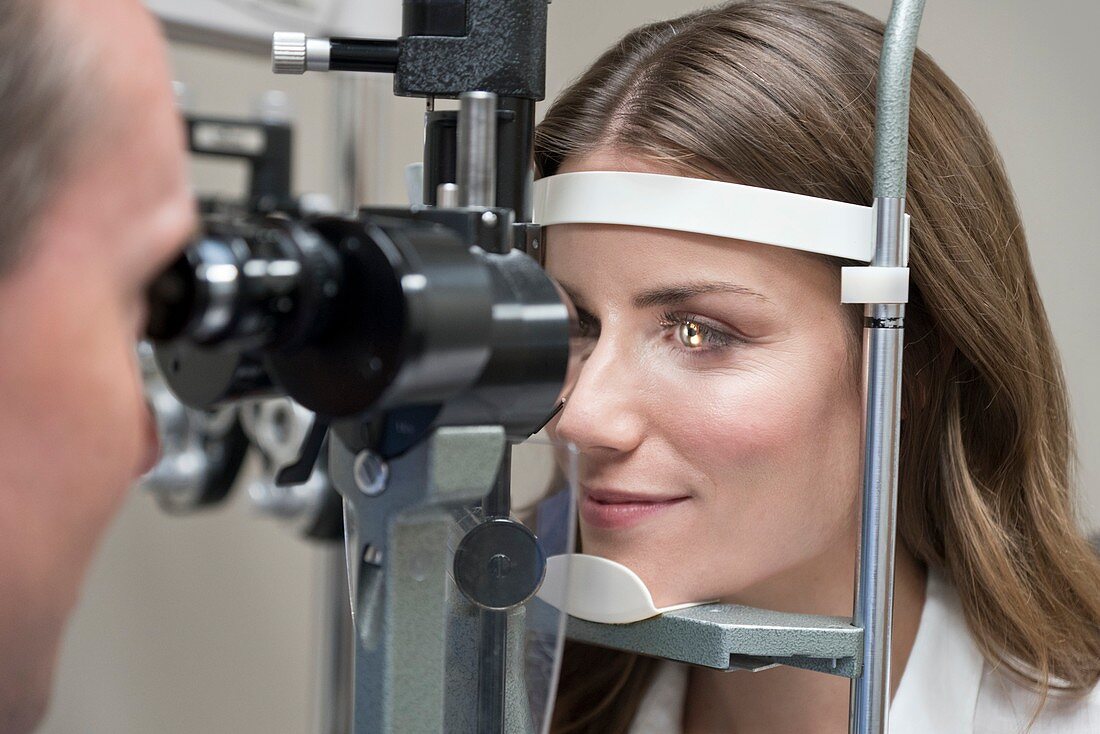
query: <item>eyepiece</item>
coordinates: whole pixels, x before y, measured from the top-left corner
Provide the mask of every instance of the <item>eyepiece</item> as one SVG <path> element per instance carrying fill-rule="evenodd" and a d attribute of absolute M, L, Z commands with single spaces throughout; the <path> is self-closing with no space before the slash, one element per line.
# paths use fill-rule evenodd
<path fill-rule="evenodd" d="M 195 307 L 196 285 L 191 266 L 185 254 L 182 255 L 150 285 L 147 294 L 149 312 L 146 335 L 152 341 L 168 341 L 181 336 L 191 319 Z"/>
<path fill-rule="evenodd" d="M 203 238 L 190 246 L 172 265 L 153 282 L 148 291 L 150 317 L 147 332 L 148 338 L 155 341 L 166 341 L 186 335 L 198 343 L 209 343 L 219 340 L 235 319 L 235 311 L 240 308 L 241 272 L 237 257 L 229 243 L 215 238 Z"/>
<path fill-rule="evenodd" d="M 305 303 L 310 311 L 308 321 L 315 322 L 338 289 L 335 256 L 325 257 L 326 249 L 318 236 L 304 227 L 274 218 L 255 222 L 220 222 L 213 225 L 152 283 L 148 291 L 150 317 L 146 335 L 153 341 L 162 342 L 185 338 L 198 345 L 210 347 L 232 340 L 238 349 L 252 349 L 282 343 L 308 327 L 301 314 Z"/>

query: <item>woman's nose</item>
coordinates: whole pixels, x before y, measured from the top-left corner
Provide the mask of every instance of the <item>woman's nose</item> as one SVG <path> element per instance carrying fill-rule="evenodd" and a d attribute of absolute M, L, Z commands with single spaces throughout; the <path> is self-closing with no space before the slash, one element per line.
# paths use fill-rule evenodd
<path fill-rule="evenodd" d="M 644 420 L 640 410 L 642 401 L 637 384 L 637 363 L 611 340 L 602 338 L 587 349 L 582 361 L 571 369 L 570 379 L 564 391 L 565 404 L 553 425 L 553 431 L 559 438 L 574 443 L 582 452 L 603 449 L 624 452 L 636 448 L 643 435 Z"/>

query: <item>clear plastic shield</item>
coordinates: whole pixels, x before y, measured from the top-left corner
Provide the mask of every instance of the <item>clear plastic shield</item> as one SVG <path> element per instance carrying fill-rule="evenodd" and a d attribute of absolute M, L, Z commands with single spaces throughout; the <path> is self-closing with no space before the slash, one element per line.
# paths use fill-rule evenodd
<path fill-rule="evenodd" d="M 465 603 L 475 619 L 468 629 L 479 641 L 476 689 L 477 711 L 476 724 L 470 731 L 516 734 L 540 734 L 548 731 L 564 641 L 566 615 L 535 596 L 545 578 L 547 558 L 572 552 L 574 546 L 576 454 L 571 448 L 540 437 L 511 447 L 507 507 L 487 501 L 464 512 L 452 537 L 452 582 Z M 447 687 L 457 690 L 471 687 L 458 667 L 447 680 Z"/>
<path fill-rule="evenodd" d="M 575 549 L 577 457 L 575 447 L 549 441 L 541 434 L 514 449 L 512 460 L 512 516 L 532 531 L 538 540 L 543 559 L 572 553 Z M 517 701 L 514 705 L 527 711 L 526 722 L 516 715 L 516 728 L 509 728 L 508 732 L 517 731 L 548 732 L 560 668 L 567 615 L 533 595 L 523 607 L 522 668 L 527 701 Z"/>
<path fill-rule="evenodd" d="M 422 496 L 391 513 L 373 571 L 360 572 L 353 592 L 359 641 L 356 722 L 382 722 L 370 732 L 477 732 L 481 734 L 541 734 L 548 732 L 564 641 L 566 615 L 536 596 L 546 576 L 547 559 L 574 551 L 577 456 L 574 449 L 540 436 L 510 447 L 500 467 L 474 464 L 433 474 L 440 456 L 446 456 L 450 467 L 471 454 L 454 448 L 476 446 L 433 439 L 416 455 L 409 455 L 383 469 L 387 487 L 376 502 L 424 492 Z M 359 499 L 354 510 L 345 504 L 349 548 L 362 549 L 382 505 Z M 420 465 L 430 467 L 426 475 L 408 469 Z"/>

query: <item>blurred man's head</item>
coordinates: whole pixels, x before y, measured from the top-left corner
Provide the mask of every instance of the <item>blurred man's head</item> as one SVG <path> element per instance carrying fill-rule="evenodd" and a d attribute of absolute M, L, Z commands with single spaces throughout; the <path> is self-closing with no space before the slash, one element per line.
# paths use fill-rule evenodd
<path fill-rule="evenodd" d="M 139 0 L 3 0 L 0 4 L 0 278 L 0 732 L 29 731 L 43 712 L 60 637 L 97 541 L 129 485 L 148 464 L 155 449 L 134 355 L 134 342 L 144 324 L 144 290 L 150 279 L 173 258 L 195 225 L 181 128 L 174 110 L 163 40 Z"/>

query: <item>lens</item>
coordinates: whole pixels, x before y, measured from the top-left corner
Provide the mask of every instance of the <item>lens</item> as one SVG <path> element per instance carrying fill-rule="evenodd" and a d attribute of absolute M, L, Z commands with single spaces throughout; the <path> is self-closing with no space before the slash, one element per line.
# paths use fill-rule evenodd
<path fill-rule="evenodd" d="M 196 283 L 193 270 L 186 255 L 180 256 L 172 265 L 153 281 L 148 290 L 149 315 L 147 327 L 147 338 L 156 341 L 165 341 L 174 339 L 181 335 L 192 318 L 196 305 Z"/>
<path fill-rule="evenodd" d="M 205 234 L 184 251 L 178 260 L 158 277 L 149 288 L 150 321 L 147 333 L 150 338 L 160 342 L 183 338 L 208 347 L 232 341 L 238 349 L 272 346 L 298 333 L 303 301 L 313 301 L 321 290 L 331 296 L 338 288 L 331 259 L 323 256 L 324 242 L 308 228 L 275 218 L 253 221 L 228 221 L 215 218 L 207 222 Z"/>

